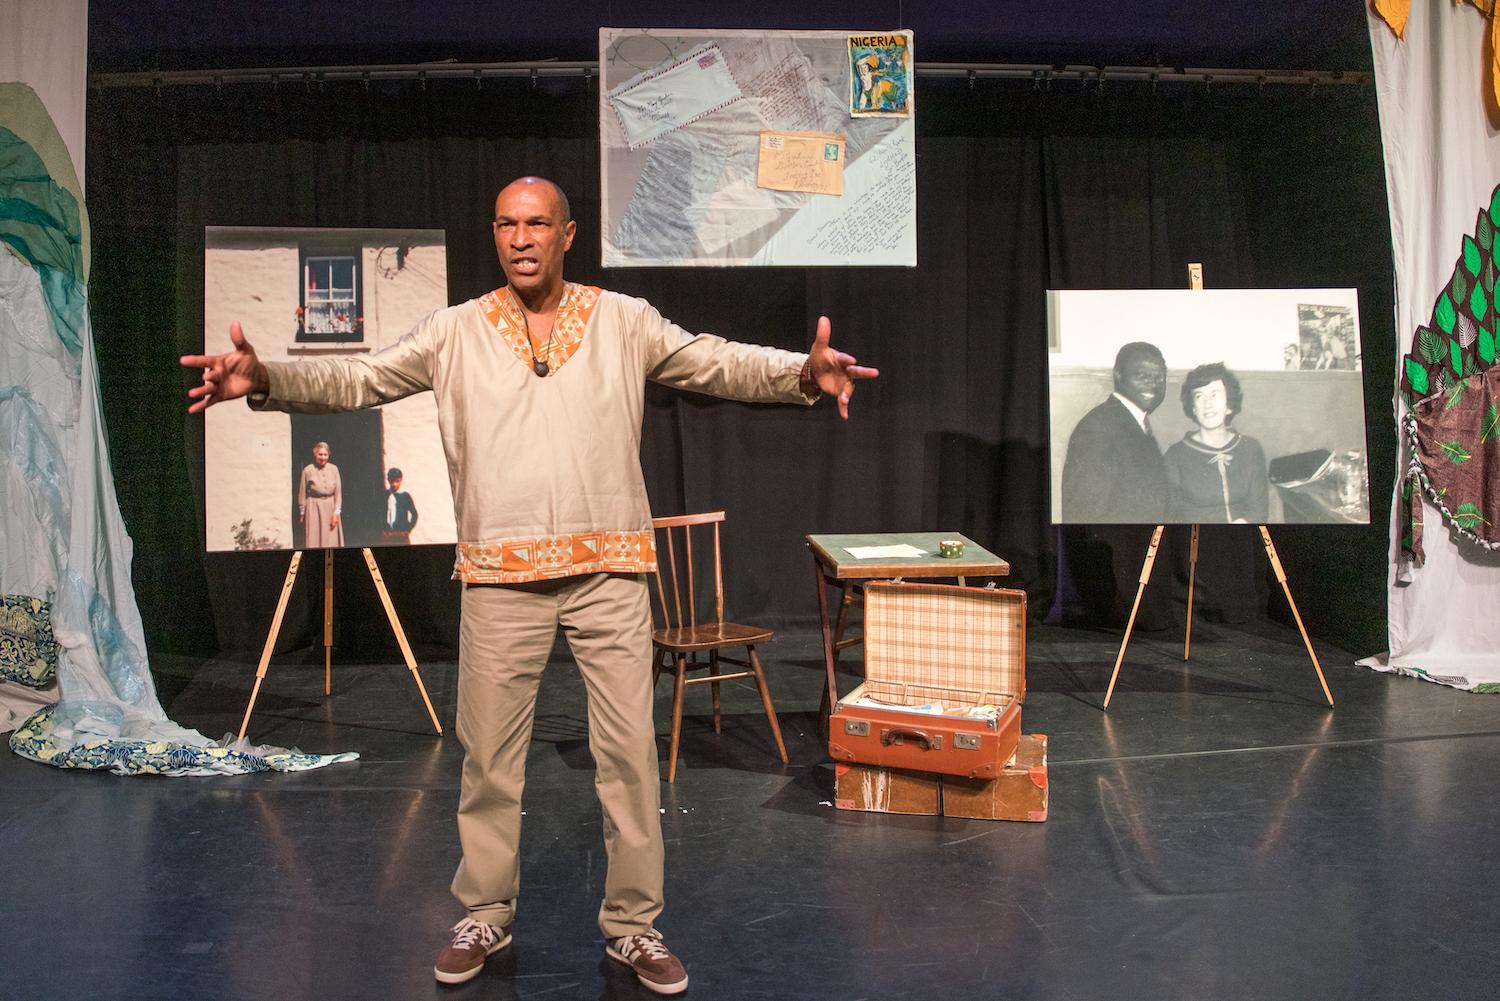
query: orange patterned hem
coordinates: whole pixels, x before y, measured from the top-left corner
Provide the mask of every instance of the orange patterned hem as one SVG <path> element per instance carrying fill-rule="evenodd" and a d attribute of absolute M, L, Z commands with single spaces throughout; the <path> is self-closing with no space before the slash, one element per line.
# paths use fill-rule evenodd
<path fill-rule="evenodd" d="M 453 577 L 468 583 L 502 584 L 523 583 L 594 573 L 649 573 L 657 570 L 654 533 L 648 530 L 628 532 L 590 532 L 480 543 L 458 543 Z"/>

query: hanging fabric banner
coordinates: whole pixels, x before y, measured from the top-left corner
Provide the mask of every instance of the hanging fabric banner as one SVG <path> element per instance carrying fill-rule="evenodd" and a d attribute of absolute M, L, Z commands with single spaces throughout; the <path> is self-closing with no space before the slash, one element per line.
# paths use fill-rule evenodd
<path fill-rule="evenodd" d="M 1398 424 L 1407 420 L 1410 401 L 1436 393 L 1430 381 L 1442 375 L 1444 398 L 1435 406 L 1460 405 L 1465 383 L 1482 380 L 1483 339 L 1493 331 L 1493 301 L 1475 304 L 1476 289 L 1483 290 L 1484 255 L 1469 252 L 1500 179 L 1500 140 L 1495 137 L 1488 94 L 1490 18 L 1480 10 L 1439 0 L 1417 0 L 1400 38 L 1375 12 L 1369 16 L 1388 189 L 1397 293 L 1396 303 Z M 1403 437 L 1401 471 L 1392 512 L 1389 587 L 1389 651 L 1361 663 L 1380 669 L 1415 675 L 1466 689 L 1500 688 L 1500 555 L 1477 543 L 1474 533 L 1462 531 L 1467 510 L 1443 513 L 1409 475 L 1412 443 Z M 1466 293 L 1461 308 L 1452 306 L 1456 280 Z M 1415 524 L 1426 528 L 1422 542 L 1411 538 Z M 1433 361 L 1435 351 L 1447 344 L 1447 357 Z M 1476 273 L 1466 267 L 1477 256 L 1481 267 Z M 1474 441 L 1484 438 L 1483 428 L 1474 427 Z M 1420 565 L 1414 557 L 1418 543 L 1423 551 Z"/>

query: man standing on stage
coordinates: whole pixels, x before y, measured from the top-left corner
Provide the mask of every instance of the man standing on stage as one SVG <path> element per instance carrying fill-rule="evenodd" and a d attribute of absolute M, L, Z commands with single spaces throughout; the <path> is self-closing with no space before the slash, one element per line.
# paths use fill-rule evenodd
<path fill-rule="evenodd" d="M 1061 510 L 1063 523 L 1132 523 L 1159 524 L 1166 518 L 1167 500 L 1166 473 L 1161 449 L 1152 433 L 1148 417 L 1164 399 L 1166 368 L 1160 349 L 1148 342 L 1131 342 L 1118 351 L 1113 370 L 1113 394 L 1081 418 L 1069 438 L 1061 484 Z"/>
<path fill-rule="evenodd" d="M 645 575 L 655 569 L 654 539 L 639 455 L 646 380 L 735 400 L 811 404 L 822 392 L 835 395 L 844 418 L 856 380 L 879 375 L 829 346 L 830 323 L 822 317 L 808 355 L 691 334 L 667 321 L 645 301 L 563 280 L 563 263 L 576 231 L 565 194 L 551 181 L 527 176 L 507 185 L 496 199 L 493 231 L 506 287 L 431 315 L 396 344 L 374 355 L 288 363 L 261 363 L 235 323 L 228 355 L 183 357 L 182 365 L 203 370 L 203 384 L 190 390 L 191 412 L 245 395 L 253 408 L 315 413 L 374 406 L 429 389 L 436 394 L 460 537 L 454 576 L 463 580 L 457 731 L 465 750 L 458 820 L 463 856 L 451 889 L 467 911 L 437 959 L 434 976 L 443 983 L 462 983 L 479 973 L 487 956 L 509 945 L 519 885 L 518 854 L 524 769 L 538 684 L 559 624 L 565 631 L 587 689 L 590 745 L 595 760 L 609 863 L 599 919 L 608 956 L 633 968 L 644 987 L 668 995 L 686 990 L 688 975 L 652 924 L 663 908 L 663 860 L 651 677 L 651 622 Z"/>

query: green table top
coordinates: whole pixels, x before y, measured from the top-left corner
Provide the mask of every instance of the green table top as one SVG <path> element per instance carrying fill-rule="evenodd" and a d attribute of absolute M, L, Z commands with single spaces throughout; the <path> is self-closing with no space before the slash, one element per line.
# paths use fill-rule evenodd
<path fill-rule="evenodd" d="M 896 533 L 822 534 L 806 536 L 814 557 L 834 579 L 868 579 L 900 576 L 907 577 L 996 576 L 1009 574 L 1007 562 L 960 534 L 953 532 L 906 532 Z M 921 550 L 922 556 L 857 558 L 847 552 L 848 547 L 887 546 L 905 544 Z M 938 556 L 939 541 L 955 539 L 964 543 L 964 555 L 958 559 Z"/>

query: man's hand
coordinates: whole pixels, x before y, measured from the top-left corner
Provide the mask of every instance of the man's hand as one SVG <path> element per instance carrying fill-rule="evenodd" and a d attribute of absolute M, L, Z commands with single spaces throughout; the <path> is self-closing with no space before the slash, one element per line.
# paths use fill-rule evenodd
<path fill-rule="evenodd" d="M 824 316 L 819 319 L 814 342 L 809 351 L 809 373 L 813 381 L 822 392 L 837 397 L 840 415 L 843 419 L 848 419 L 848 404 L 855 387 L 855 380 L 876 378 L 879 374 L 878 369 L 858 366 L 854 357 L 831 348 L 829 343 L 831 327 L 828 317 Z"/>
<path fill-rule="evenodd" d="M 180 363 L 185 367 L 202 370 L 202 385 L 189 389 L 188 396 L 193 401 L 188 408 L 188 413 L 200 413 L 212 405 L 245 396 L 255 391 L 266 392 L 269 388 L 268 375 L 252 347 L 244 337 L 240 324 L 235 322 L 230 325 L 229 333 L 234 350 L 225 354 L 210 356 L 181 356 Z"/>

